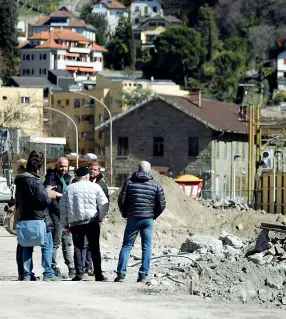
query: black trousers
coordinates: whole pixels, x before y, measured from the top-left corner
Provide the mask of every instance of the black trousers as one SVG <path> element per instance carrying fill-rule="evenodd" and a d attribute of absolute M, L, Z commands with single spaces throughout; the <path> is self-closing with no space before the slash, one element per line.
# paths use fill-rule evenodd
<path fill-rule="evenodd" d="M 84 273 L 85 261 L 83 257 L 83 253 L 85 246 L 85 235 L 87 238 L 90 252 L 92 257 L 94 268 L 95 277 L 98 279 L 102 278 L 101 259 L 100 245 L 99 241 L 100 237 L 100 222 L 94 222 L 92 223 L 76 226 L 71 228 L 72 235 L 74 247 L 74 257 L 76 273 L 78 277 L 82 278 Z"/>
<path fill-rule="evenodd" d="M 18 244 L 17 243 L 16 258 L 18 270 L 18 276 L 20 277 L 24 277 L 24 273 L 23 260 L 22 255 L 23 247 Z"/>

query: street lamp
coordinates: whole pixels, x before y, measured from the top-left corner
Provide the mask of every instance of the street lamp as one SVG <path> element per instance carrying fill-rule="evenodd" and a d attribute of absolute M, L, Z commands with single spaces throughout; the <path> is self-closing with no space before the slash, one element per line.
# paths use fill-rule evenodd
<path fill-rule="evenodd" d="M 89 94 L 81 92 L 74 92 L 77 94 L 85 96 L 96 101 L 102 105 L 106 110 L 108 113 L 110 121 L 110 187 L 112 186 L 113 178 L 113 159 L 112 152 L 113 148 L 112 131 L 112 115 L 109 109 L 102 101 L 95 97 Z"/>
<path fill-rule="evenodd" d="M 235 169 L 236 159 L 240 158 L 243 156 L 240 154 L 235 154 L 233 158 L 233 174 L 232 178 L 233 186 L 233 193 L 232 191 L 233 195 L 232 193 L 233 197 L 234 202 L 236 197 L 236 196 L 235 192 L 236 194 L 236 178 Z"/>
<path fill-rule="evenodd" d="M 70 120 L 73 124 L 75 128 L 76 140 L 76 168 L 78 168 L 78 160 L 79 156 L 78 145 L 78 130 L 76 122 L 70 116 L 63 112 L 57 109 L 56 109 L 49 107 L 44 107 L 44 109 L 45 109 L 56 112 L 61 114 Z M 46 162 L 46 158 L 45 156 L 45 160 Z M 46 168 L 46 164 L 45 162 L 45 166 Z"/>

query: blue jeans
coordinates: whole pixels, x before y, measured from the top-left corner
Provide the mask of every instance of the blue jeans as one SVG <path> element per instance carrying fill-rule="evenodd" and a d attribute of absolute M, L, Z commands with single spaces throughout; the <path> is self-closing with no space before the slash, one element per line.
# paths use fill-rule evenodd
<path fill-rule="evenodd" d="M 42 266 L 44 269 L 43 276 L 46 278 L 50 278 L 54 276 L 54 272 L 51 266 L 52 262 L 53 242 L 52 238 L 52 234 L 53 233 L 49 232 L 45 235 L 47 235 L 47 241 L 44 246 L 41 247 L 42 253 Z M 23 258 L 24 274 L 24 278 L 26 279 L 30 279 L 33 274 L 32 272 L 33 268 L 33 262 L 32 257 L 33 251 L 33 247 L 23 247 L 23 251 L 22 253 Z"/>
<path fill-rule="evenodd" d="M 127 271 L 126 270 L 131 250 L 134 245 L 134 243 L 139 232 L 141 237 L 142 255 L 142 262 L 141 266 L 139 270 L 139 275 L 147 276 L 149 272 L 151 259 L 152 255 L 152 246 L 153 224 L 153 218 L 149 218 L 147 219 L 128 219 L 124 235 L 123 244 L 122 248 L 120 252 L 118 265 L 117 269 L 117 273 L 125 276 Z"/>

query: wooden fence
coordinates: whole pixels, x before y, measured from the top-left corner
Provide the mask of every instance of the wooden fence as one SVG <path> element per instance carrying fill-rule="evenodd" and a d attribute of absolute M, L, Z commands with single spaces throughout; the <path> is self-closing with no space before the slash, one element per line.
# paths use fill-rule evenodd
<path fill-rule="evenodd" d="M 256 182 L 256 188 L 254 193 L 255 195 L 255 208 L 264 210 L 268 213 L 277 214 L 286 214 L 286 173 L 277 173 L 276 178 L 275 195 L 274 192 L 274 178 L 273 173 L 263 173 L 259 181 Z"/>

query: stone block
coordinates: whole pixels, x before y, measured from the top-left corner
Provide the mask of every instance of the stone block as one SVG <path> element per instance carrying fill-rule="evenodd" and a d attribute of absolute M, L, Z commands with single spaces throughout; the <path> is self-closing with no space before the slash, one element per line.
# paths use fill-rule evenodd
<path fill-rule="evenodd" d="M 266 285 L 270 287 L 270 288 L 281 289 L 283 285 L 283 277 L 275 274 L 270 275 L 272 276 L 267 277 L 266 281 Z"/>
<path fill-rule="evenodd" d="M 228 235 L 224 240 L 225 244 L 226 244 L 232 247 L 237 248 L 241 248 L 243 246 L 243 242 L 242 241 L 239 237 L 232 235 Z"/>
<path fill-rule="evenodd" d="M 221 254 L 223 250 L 223 246 L 221 241 L 212 236 L 206 235 L 194 235 L 192 236 L 186 240 L 184 247 L 181 247 L 181 251 L 189 252 L 191 253 L 197 251 L 195 250 L 206 248 L 208 252 L 210 252 L 214 254 Z"/>

